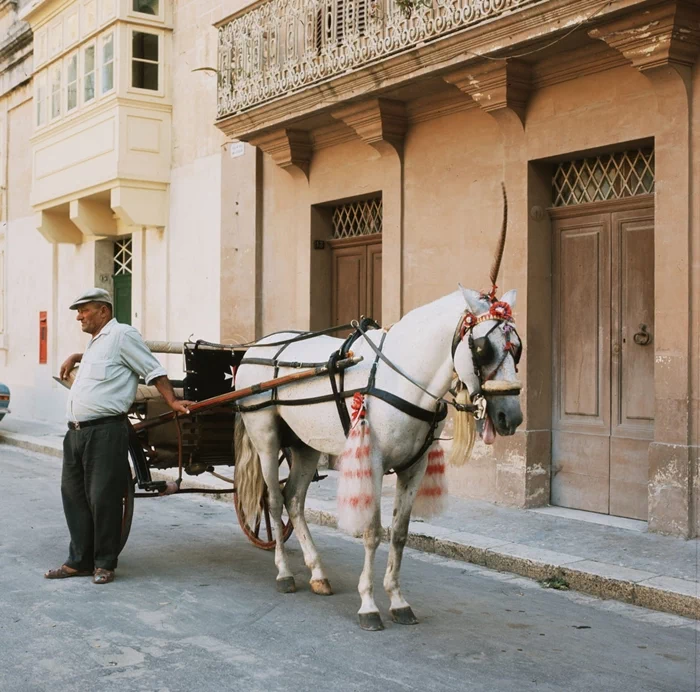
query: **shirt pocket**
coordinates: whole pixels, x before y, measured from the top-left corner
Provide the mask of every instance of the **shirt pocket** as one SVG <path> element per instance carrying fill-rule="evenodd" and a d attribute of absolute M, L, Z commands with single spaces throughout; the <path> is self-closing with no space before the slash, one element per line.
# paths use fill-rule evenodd
<path fill-rule="evenodd" d="M 86 379 L 100 381 L 105 380 L 107 376 L 107 371 L 108 361 L 104 361 L 100 362 L 94 362 L 81 365 L 81 369 L 86 368 L 82 376 Z"/>

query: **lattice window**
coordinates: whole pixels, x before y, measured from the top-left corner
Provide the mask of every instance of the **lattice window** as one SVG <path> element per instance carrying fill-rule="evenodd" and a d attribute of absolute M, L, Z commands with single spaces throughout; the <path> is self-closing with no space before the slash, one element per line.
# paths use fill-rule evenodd
<path fill-rule="evenodd" d="M 127 275 L 132 275 L 132 237 L 125 238 L 114 241 L 114 276 Z"/>
<path fill-rule="evenodd" d="M 562 163 L 558 165 L 553 178 L 553 188 L 554 206 L 558 207 L 610 200 L 653 193 L 655 180 L 653 149 L 628 151 Z"/>
<path fill-rule="evenodd" d="M 332 217 L 333 239 L 347 238 L 382 233 L 382 198 L 375 198 L 341 205 L 334 208 Z"/>

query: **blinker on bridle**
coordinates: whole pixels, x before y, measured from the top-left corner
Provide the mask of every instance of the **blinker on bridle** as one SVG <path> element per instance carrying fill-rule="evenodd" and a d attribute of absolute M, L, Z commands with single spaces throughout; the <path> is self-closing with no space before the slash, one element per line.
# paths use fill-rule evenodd
<path fill-rule="evenodd" d="M 456 332 L 452 350 L 453 356 L 459 343 L 466 337 L 471 352 L 480 386 L 481 393 L 493 395 L 505 395 L 520 394 L 520 384 L 509 387 L 492 391 L 482 391 L 490 389 L 485 385 L 492 380 L 509 355 L 513 359 L 516 371 L 522 352 L 522 348 L 519 337 L 515 328 L 510 304 L 495 299 L 496 285 L 491 292 L 483 297 L 491 302 L 489 310 L 477 316 L 469 310 L 465 311 Z M 506 341 L 503 355 L 492 371 L 486 377 L 482 376 L 482 371 L 494 358 L 494 349 L 489 337 L 494 330 L 498 328 L 500 323 L 504 323 L 504 334 Z M 479 324 L 486 321 L 496 322 L 483 337 L 473 338 L 473 329 Z M 518 344 L 512 341 L 511 336 L 514 332 L 518 338 Z"/>

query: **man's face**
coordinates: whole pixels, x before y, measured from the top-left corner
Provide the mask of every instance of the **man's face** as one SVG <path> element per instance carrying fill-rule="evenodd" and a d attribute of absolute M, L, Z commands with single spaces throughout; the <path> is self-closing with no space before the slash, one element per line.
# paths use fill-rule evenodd
<path fill-rule="evenodd" d="M 81 323 L 81 330 L 93 336 L 99 332 L 102 328 L 110 319 L 110 311 L 108 306 L 102 303 L 93 303 L 87 303 L 78 307 L 76 319 Z"/>

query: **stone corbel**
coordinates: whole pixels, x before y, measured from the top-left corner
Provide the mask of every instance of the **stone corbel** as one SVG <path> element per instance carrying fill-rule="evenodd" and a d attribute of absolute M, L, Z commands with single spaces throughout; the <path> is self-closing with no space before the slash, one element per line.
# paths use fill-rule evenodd
<path fill-rule="evenodd" d="M 374 148 L 382 155 L 389 153 L 395 153 L 402 159 L 404 141 L 407 125 L 405 106 L 403 102 L 380 98 L 361 102 L 331 113 L 334 118 L 343 122 L 357 133 L 362 140 Z"/>
<path fill-rule="evenodd" d="M 39 211 L 35 216 L 35 224 L 37 229 L 46 240 L 52 243 L 60 243 L 79 244 L 83 242 L 84 236 L 67 215 L 54 211 L 47 210 Z"/>
<path fill-rule="evenodd" d="M 486 112 L 490 113 L 500 122 L 505 119 L 511 120 L 515 115 L 524 129 L 527 104 L 532 89 L 530 65 L 516 60 L 491 61 L 470 65 L 457 71 L 448 74 L 443 77 L 446 82 L 455 86 L 468 95 Z"/>
<path fill-rule="evenodd" d="M 250 144 L 259 148 L 273 159 L 274 163 L 294 176 L 301 174 L 308 181 L 311 159 L 313 154 L 311 140 L 307 131 L 282 128 L 266 134 L 248 140 Z"/>
<path fill-rule="evenodd" d="M 700 7 L 695 0 L 671 0 L 655 6 L 644 12 L 636 12 L 590 30 L 589 36 L 603 41 L 618 51 L 640 71 L 651 76 L 656 68 L 665 68 L 670 66 L 678 70 L 689 70 L 695 63 L 700 45 Z"/>
<path fill-rule="evenodd" d="M 106 204 L 91 200 L 72 200 L 69 205 L 69 218 L 80 230 L 86 236 L 95 239 L 106 236 L 112 236 L 117 235 L 117 225 L 111 208 Z"/>

